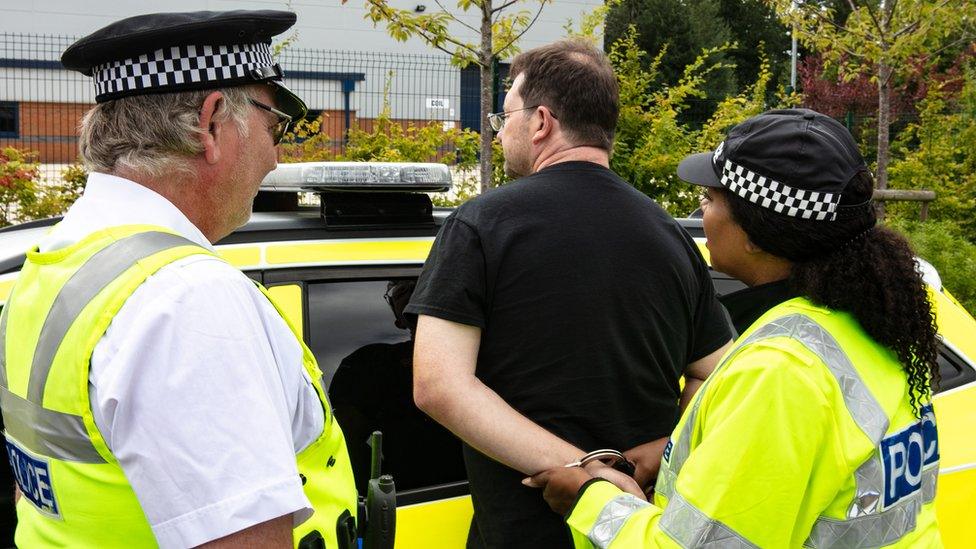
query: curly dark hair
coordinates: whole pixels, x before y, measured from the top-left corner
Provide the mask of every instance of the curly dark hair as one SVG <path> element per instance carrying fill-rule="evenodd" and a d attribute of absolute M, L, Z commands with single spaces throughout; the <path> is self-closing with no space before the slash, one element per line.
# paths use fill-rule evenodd
<path fill-rule="evenodd" d="M 932 385 L 939 382 L 937 328 L 926 288 L 909 244 L 901 235 L 887 228 L 875 226 L 876 214 L 869 202 L 874 186 L 870 172 L 862 171 L 853 178 L 844 191 L 836 221 L 826 222 L 789 217 L 758 206 L 724 189 L 733 219 L 740 225 L 753 243 L 765 251 L 793 262 L 790 278 L 792 289 L 822 307 L 850 312 L 873 339 L 895 352 L 908 376 L 911 404 L 917 416 L 925 401 L 930 398 Z"/>

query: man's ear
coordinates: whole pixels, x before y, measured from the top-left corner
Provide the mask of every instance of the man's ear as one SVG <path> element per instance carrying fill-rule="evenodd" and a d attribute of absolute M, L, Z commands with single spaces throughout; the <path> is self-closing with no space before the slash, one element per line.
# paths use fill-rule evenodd
<path fill-rule="evenodd" d="M 547 106 L 539 106 L 536 111 L 532 116 L 532 123 L 534 126 L 534 133 L 532 139 L 533 144 L 537 144 L 552 135 L 555 129 L 556 120 Z"/>
<path fill-rule="evenodd" d="M 226 129 L 225 124 L 214 119 L 215 114 L 224 99 L 221 92 L 216 91 L 209 94 L 205 99 L 200 109 L 199 125 L 201 142 L 205 159 L 208 164 L 214 164 L 219 161 Z"/>

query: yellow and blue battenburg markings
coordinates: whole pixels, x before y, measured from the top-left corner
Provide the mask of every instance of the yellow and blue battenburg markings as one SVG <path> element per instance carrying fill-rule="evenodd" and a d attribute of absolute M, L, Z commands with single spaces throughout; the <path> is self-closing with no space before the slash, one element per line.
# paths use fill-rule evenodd
<path fill-rule="evenodd" d="M 31 455 L 8 437 L 6 441 L 7 454 L 18 486 L 23 496 L 43 513 L 56 518 L 61 518 L 52 484 L 49 464 L 47 460 Z"/>
<path fill-rule="evenodd" d="M 884 466 L 885 489 L 884 498 L 884 507 L 888 508 L 907 496 L 919 491 L 922 487 L 922 471 L 939 461 L 939 449 L 936 424 L 932 404 L 922 407 L 921 420 L 896 433 L 884 438 L 881 442 L 880 449 Z"/>

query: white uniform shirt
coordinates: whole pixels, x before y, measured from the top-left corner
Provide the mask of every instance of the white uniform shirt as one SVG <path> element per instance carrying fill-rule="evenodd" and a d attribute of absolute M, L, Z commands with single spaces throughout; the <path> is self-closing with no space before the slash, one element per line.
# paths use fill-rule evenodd
<path fill-rule="evenodd" d="M 302 489 L 294 455 L 321 435 L 325 415 L 302 363 L 302 351 L 288 327 L 257 287 L 237 269 L 209 256 L 194 256 L 171 263 L 146 280 L 125 303 L 93 351 L 90 374 L 90 399 L 95 422 L 134 490 L 162 548 L 196 546 L 291 512 L 297 525 L 311 516 L 311 507 Z M 129 180 L 92 172 L 83 195 L 39 245 L 42 252 L 65 247 L 100 229 L 124 224 L 148 224 L 166 227 L 209 249 L 214 249 L 202 234 L 168 199 Z"/>

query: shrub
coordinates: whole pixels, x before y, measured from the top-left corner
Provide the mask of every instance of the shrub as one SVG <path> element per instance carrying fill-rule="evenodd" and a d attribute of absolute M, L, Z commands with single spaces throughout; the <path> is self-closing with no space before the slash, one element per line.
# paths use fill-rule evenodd
<path fill-rule="evenodd" d="M 976 243 L 976 142 L 976 62 L 971 62 L 965 67 L 963 87 L 955 97 L 945 90 L 952 82 L 929 87 L 929 93 L 919 106 L 920 117 L 918 122 L 910 125 L 899 137 L 895 144 L 895 157 L 889 169 L 891 187 L 907 189 L 927 188 L 936 191 L 936 200 L 931 204 L 930 217 L 936 220 L 951 220 L 962 228 L 964 236 L 972 243 Z M 918 204 L 889 204 L 887 212 L 896 217 L 912 217 L 917 215 Z"/>
<path fill-rule="evenodd" d="M 281 146 L 281 160 L 285 162 L 329 161 L 426 162 L 442 162 L 453 166 L 455 189 L 450 193 L 437 193 L 432 195 L 432 200 L 436 206 L 455 206 L 477 195 L 479 133 L 467 129 L 445 128 L 441 122 L 433 121 L 425 124 L 405 123 L 391 118 L 388 78 L 384 92 L 383 108 L 375 120 L 370 132 L 356 127 L 349 130 L 343 153 L 327 133 L 321 132 L 322 118 L 299 121 L 294 131 L 287 136 Z"/>
<path fill-rule="evenodd" d="M 771 76 L 768 59 L 763 54 L 761 67 L 755 82 L 740 93 L 721 101 L 712 117 L 700 126 L 683 121 L 683 115 L 695 99 L 703 98 L 709 79 L 718 71 L 735 67 L 722 58 L 735 44 L 729 44 L 703 50 L 692 64 L 686 66 L 679 82 L 673 86 L 660 86 L 659 68 L 668 51 L 665 46 L 650 62 L 645 62 L 646 54 L 638 46 L 636 29 L 632 28 L 611 45 L 609 56 L 620 86 L 620 114 L 610 167 L 624 179 L 655 200 L 671 214 L 677 216 L 687 215 L 697 207 L 700 195 L 699 189 L 678 179 L 676 173 L 677 166 L 686 155 L 713 149 L 721 142 L 730 127 L 767 109 L 766 98 Z M 796 102 L 795 96 L 778 99 L 783 106 Z"/>
<path fill-rule="evenodd" d="M 973 275 L 976 271 L 976 245 L 967 239 L 956 223 L 949 221 L 932 221 L 922 222 L 888 218 L 887 225 L 898 230 L 907 237 L 917 255 L 933 265 L 938 271 L 945 287 L 972 315 L 976 316 L 976 279 Z"/>

